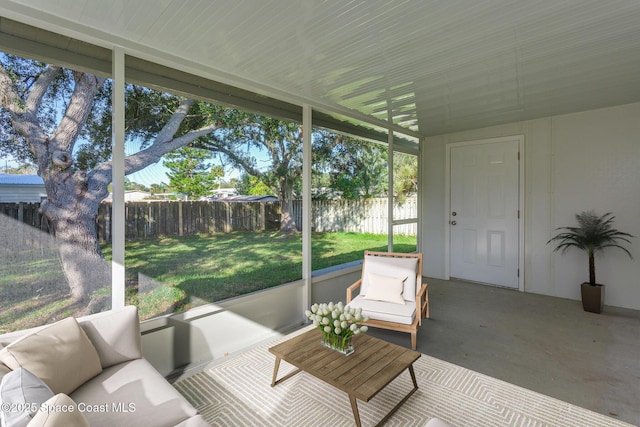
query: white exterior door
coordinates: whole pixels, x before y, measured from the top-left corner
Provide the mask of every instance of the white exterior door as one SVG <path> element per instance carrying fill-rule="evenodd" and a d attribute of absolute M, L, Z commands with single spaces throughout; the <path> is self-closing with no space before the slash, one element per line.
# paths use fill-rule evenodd
<path fill-rule="evenodd" d="M 519 139 L 505 141 L 470 144 L 450 147 L 450 210 L 449 214 L 450 240 L 450 276 L 462 279 L 508 287 L 518 288 L 519 238 Z"/>

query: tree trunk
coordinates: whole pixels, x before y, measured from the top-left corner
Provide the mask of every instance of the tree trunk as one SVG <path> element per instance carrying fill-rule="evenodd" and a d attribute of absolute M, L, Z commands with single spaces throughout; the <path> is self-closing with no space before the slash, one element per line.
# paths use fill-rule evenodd
<path fill-rule="evenodd" d="M 293 232 L 297 231 L 296 222 L 295 224 L 295 219 L 292 212 L 291 205 L 289 200 L 281 200 L 281 218 L 280 231 L 290 233 L 288 232 Z"/>
<path fill-rule="evenodd" d="M 104 258 L 97 244 L 97 239 L 95 231 L 95 222 L 93 218 L 82 218 L 72 215 L 53 220 L 56 233 L 56 242 L 62 263 L 63 268 L 73 299 L 79 301 L 88 301 L 94 291 L 105 286 L 111 286 L 111 268 Z"/>
<path fill-rule="evenodd" d="M 589 263 L 589 280 L 591 285 L 594 286 L 596 285 L 595 266 L 594 252 L 589 251 L 588 255 Z"/>
<path fill-rule="evenodd" d="M 280 231 L 283 232 L 289 233 L 297 231 L 295 220 L 292 210 L 291 203 L 293 195 L 293 188 L 285 177 L 280 177 L 280 192 L 281 216 Z"/>
<path fill-rule="evenodd" d="M 73 298 L 78 301 L 87 301 L 91 297 L 91 293 L 100 288 L 111 284 L 111 268 L 104 258 L 98 244 L 95 221 L 100 201 L 106 194 L 106 188 L 101 191 L 96 189 L 91 193 L 84 191 L 86 182 L 74 178 L 63 173 L 57 174 L 50 174 L 45 179 L 45 184 L 48 188 L 48 194 L 55 194 L 56 198 L 50 197 L 41 204 L 41 211 L 53 225 L 56 237 L 56 242 L 65 275 Z"/>

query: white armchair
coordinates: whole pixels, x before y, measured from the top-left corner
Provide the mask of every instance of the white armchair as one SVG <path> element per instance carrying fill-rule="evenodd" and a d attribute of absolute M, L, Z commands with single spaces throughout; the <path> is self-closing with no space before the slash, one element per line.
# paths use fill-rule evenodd
<path fill-rule="evenodd" d="M 369 317 L 368 326 L 411 333 L 411 347 L 416 350 L 417 330 L 421 325 L 423 317 L 428 319 L 429 315 L 428 284 L 422 282 L 422 254 L 408 253 L 375 252 L 365 251 L 361 278 L 347 289 L 346 301 L 349 306 L 362 309 L 362 314 Z M 354 298 L 354 291 L 359 288 L 359 293 Z"/>

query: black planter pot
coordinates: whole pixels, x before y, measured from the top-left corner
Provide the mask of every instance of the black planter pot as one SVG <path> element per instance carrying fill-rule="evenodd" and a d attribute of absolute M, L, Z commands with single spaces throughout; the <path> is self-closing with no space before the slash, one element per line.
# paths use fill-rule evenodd
<path fill-rule="evenodd" d="M 581 283 L 581 290 L 582 302 L 584 311 L 596 313 L 601 313 L 603 309 L 604 302 L 605 286 L 600 284 L 592 285 L 588 283 Z"/>

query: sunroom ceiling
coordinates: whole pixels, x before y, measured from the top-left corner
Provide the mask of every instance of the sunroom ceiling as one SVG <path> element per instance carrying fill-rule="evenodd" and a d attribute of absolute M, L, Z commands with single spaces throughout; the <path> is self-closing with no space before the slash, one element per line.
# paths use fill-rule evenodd
<path fill-rule="evenodd" d="M 384 126 L 391 114 L 394 127 L 414 136 L 426 136 L 640 101 L 640 2 L 635 0 L 585 1 L 581 0 L 449 1 L 407 0 L 329 0 L 321 1 L 275 0 L 0 0 L 0 15 L 106 47 L 121 46 L 129 54 L 297 104 L 307 103 L 327 112 Z"/>

